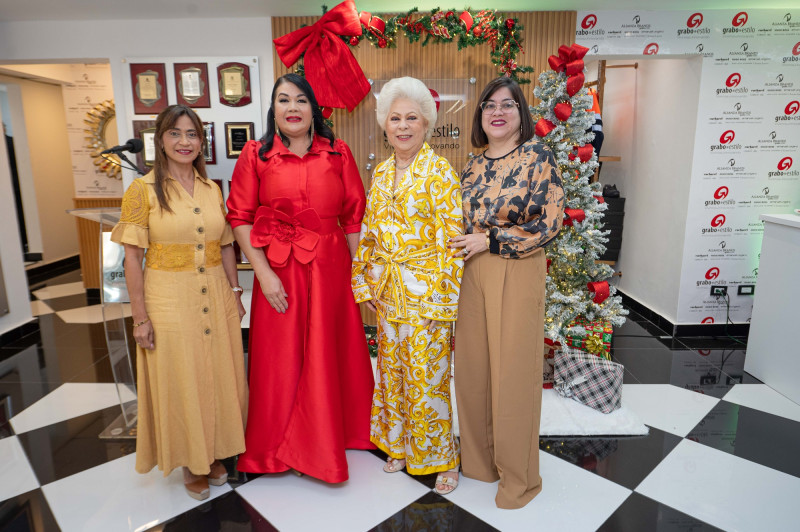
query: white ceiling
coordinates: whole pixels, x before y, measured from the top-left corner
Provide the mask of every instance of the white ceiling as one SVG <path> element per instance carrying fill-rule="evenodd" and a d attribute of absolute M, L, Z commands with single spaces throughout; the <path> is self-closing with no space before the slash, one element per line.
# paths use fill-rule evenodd
<path fill-rule="evenodd" d="M 184 18 L 230 18 L 303 15 L 321 15 L 323 3 L 333 8 L 338 1 L 310 0 L 0 0 L 0 21 L 59 20 L 112 20 L 123 19 L 142 20 Z M 481 5 L 502 11 L 574 10 L 686 10 L 756 8 L 798 8 L 798 0 L 545 0 L 482 0 L 477 7 Z M 406 11 L 416 6 L 422 11 L 437 7 L 458 9 L 474 2 L 455 2 L 400 0 L 394 1 L 356 0 L 356 9 L 379 13 L 394 13 Z"/>

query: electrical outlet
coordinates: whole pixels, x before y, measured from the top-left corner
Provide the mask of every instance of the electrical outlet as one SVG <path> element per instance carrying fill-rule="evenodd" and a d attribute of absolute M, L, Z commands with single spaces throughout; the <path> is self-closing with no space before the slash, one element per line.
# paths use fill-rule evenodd
<path fill-rule="evenodd" d="M 755 285 L 738 285 L 737 295 L 754 295 Z"/>
<path fill-rule="evenodd" d="M 727 286 L 713 285 L 712 284 L 710 292 L 710 295 L 715 296 L 726 296 L 727 294 Z"/>

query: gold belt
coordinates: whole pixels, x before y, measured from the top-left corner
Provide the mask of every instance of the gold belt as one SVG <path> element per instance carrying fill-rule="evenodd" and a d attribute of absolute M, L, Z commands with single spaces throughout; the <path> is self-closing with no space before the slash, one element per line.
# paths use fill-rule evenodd
<path fill-rule="evenodd" d="M 436 256 L 436 246 L 430 246 L 410 252 L 407 248 L 402 248 L 393 253 L 389 253 L 377 247 L 373 251 L 372 263 L 384 265 L 384 269 L 377 284 L 375 292 L 376 296 L 380 297 L 387 283 L 391 281 L 390 288 L 391 297 L 395 307 L 397 317 L 403 319 L 407 318 L 407 308 L 406 303 L 408 299 L 400 265 L 416 261 L 426 261 Z M 431 269 L 419 265 L 419 269 Z"/>
<path fill-rule="evenodd" d="M 146 254 L 146 267 L 156 270 L 177 272 L 182 271 L 191 271 L 196 270 L 200 267 L 213 267 L 222 264 L 221 247 L 219 240 L 214 240 L 196 244 L 182 243 L 168 244 L 152 243 Z M 197 262 L 196 258 L 198 254 L 204 254 L 204 258 Z"/>

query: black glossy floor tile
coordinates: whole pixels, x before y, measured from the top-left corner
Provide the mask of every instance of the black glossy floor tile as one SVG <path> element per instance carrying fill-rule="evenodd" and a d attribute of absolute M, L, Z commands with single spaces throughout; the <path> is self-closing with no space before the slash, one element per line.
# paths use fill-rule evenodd
<path fill-rule="evenodd" d="M 135 440 L 113 441 L 100 439 L 98 435 L 121 414 L 120 406 L 114 406 L 17 435 L 41 486 L 135 452 Z"/>
<path fill-rule="evenodd" d="M 659 337 L 663 336 L 670 337 L 671 335 L 667 332 L 661 329 L 650 321 L 642 319 L 641 321 L 633 320 L 629 316 L 625 323 L 622 326 L 613 328 L 615 337 L 628 336 Z"/>
<path fill-rule="evenodd" d="M 52 532 L 59 531 L 60 529 L 41 489 L 36 489 L 0 502 L 0 531 L 5 532 Z"/>
<path fill-rule="evenodd" d="M 651 427 L 648 436 L 638 437 L 567 439 L 561 438 L 540 440 L 540 449 L 632 490 L 638 486 L 683 438 Z"/>
<path fill-rule="evenodd" d="M 278 529 L 273 526 L 244 499 L 238 495 L 234 490 L 205 503 L 168 521 L 147 530 L 169 532 L 209 532 L 226 531 L 249 532 L 278 532 Z"/>
<path fill-rule="evenodd" d="M 687 436 L 688 439 L 800 478 L 800 455 L 797 450 L 800 439 L 800 423 L 792 420 L 722 400 L 709 412 Z"/>
<path fill-rule="evenodd" d="M 628 349 L 635 349 L 639 350 L 656 349 L 664 350 L 675 349 L 685 349 L 685 346 L 672 337 L 659 338 L 647 335 L 641 336 L 620 336 L 614 335 L 612 338 L 611 347 L 613 350 Z"/>
<path fill-rule="evenodd" d="M 498 530 L 485 522 L 436 493 L 431 492 L 423 496 L 390 517 L 369 531 L 372 532 L 405 532 L 420 531 L 443 532 L 489 532 Z"/>
<path fill-rule="evenodd" d="M 634 492 L 626 500 L 606 521 L 598 530 L 602 532 L 632 532 L 647 531 L 670 532 L 707 532 L 718 531 L 719 529 L 686 514 Z"/>
<path fill-rule="evenodd" d="M 89 302 L 85 294 L 77 294 L 55 298 L 42 300 L 55 312 L 85 307 L 94 304 Z M 50 316 L 48 314 L 44 316 Z"/>

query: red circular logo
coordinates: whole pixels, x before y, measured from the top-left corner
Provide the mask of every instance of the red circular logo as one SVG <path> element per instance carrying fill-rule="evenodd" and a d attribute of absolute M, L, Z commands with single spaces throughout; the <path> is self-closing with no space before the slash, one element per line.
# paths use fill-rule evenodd
<path fill-rule="evenodd" d="M 793 162 L 792 158 L 787 156 L 780 160 L 777 166 L 778 170 L 782 171 L 789 170 L 792 166 Z"/>
<path fill-rule="evenodd" d="M 726 80 L 726 86 L 730 88 L 732 88 L 738 86 L 741 81 L 741 75 L 738 73 L 732 73 Z"/>
<path fill-rule="evenodd" d="M 590 29 L 594 28 L 597 22 L 597 18 L 595 14 L 590 14 L 585 16 L 581 23 L 581 27 L 584 29 Z"/>
<path fill-rule="evenodd" d="M 733 27 L 740 27 L 746 24 L 748 20 L 748 16 L 746 12 L 739 12 L 733 17 L 732 22 Z"/>
<path fill-rule="evenodd" d="M 643 53 L 645 55 L 655 55 L 659 52 L 659 47 L 657 43 L 650 43 L 645 46 Z"/>
<path fill-rule="evenodd" d="M 730 144 L 735 138 L 735 132 L 732 130 L 725 130 L 720 137 L 720 143 L 725 144 Z"/>
<path fill-rule="evenodd" d="M 711 354 L 711 350 L 709 349 L 701 349 L 697 351 L 699 355 L 704 356 L 708 356 Z"/>
<path fill-rule="evenodd" d="M 693 13 L 688 19 L 686 25 L 690 28 L 694 28 L 698 27 L 702 24 L 703 20 L 703 15 L 700 13 Z"/>
<path fill-rule="evenodd" d="M 799 42 L 793 47 L 792 52 L 792 53 L 795 57 L 796 56 L 800 55 L 800 42 Z"/>
<path fill-rule="evenodd" d="M 711 226 L 714 227 L 719 227 L 724 225 L 726 221 L 726 218 L 724 214 L 717 214 L 711 221 Z"/>
<path fill-rule="evenodd" d="M 701 321 L 702 324 L 713 324 L 715 321 L 713 317 L 709 316 L 708 316 Z"/>
<path fill-rule="evenodd" d="M 717 278 L 719 276 L 720 272 L 719 268 L 715 267 L 712 267 L 706 272 L 705 277 L 708 280 L 713 280 Z"/>
<path fill-rule="evenodd" d="M 728 196 L 729 190 L 727 186 L 721 186 L 716 190 L 714 194 L 714 198 L 718 200 L 726 198 Z"/>
<path fill-rule="evenodd" d="M 436 107 L 437 113 L 438 113 L 440 106 L 440 97 L 438 93 L 438 92 L 433 89 L 429 89 L 430 92 L 434 100 Z"/>
<path fill-rule="evenodd" d="M 800 102 L 795 100 L 796 101 L 793 101 L 789 102 L 785 108 L 785 114 L 788 115 L 793 115 L 797 113 L 800 108 Z"/>

